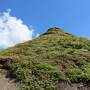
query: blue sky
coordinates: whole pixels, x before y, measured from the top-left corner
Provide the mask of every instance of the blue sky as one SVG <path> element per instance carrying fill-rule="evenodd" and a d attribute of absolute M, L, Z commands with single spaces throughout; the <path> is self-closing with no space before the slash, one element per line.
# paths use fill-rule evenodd
<path fill-rule="evenodd" d="M 0 12 L 2 12 L 9 8 L 13 11 L 11 11 L 11 15 L 12 15 L 21 19 L 22 19 L 25 24 L 29 26 L 32 25 L 33 29 L 34 27 L 35 33 L 40 33 L 40 34 L 46 31 L 48 29 L 46 28 L 53 27 L 60 27 L 64 29 L 66 31 L 72 33 L 76 35 L 85 36 L 89 38 L 90 38 L 90 0 L 0 0 Z"/>

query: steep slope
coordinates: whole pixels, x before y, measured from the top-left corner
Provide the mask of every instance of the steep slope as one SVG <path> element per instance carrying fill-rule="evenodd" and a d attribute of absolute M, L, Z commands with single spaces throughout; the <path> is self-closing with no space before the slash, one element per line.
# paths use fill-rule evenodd
<path fill-rule="evenodd" d="M 44 90 L 42 89 L 49 90 L 53 90 L 53 89 L 57 90 L 57 89 L 62 81 L 71 83 L 70 82 L 74 83 L 81 82 L 86 83 L 90 81 L 90 42 L 88 39 L 80 37 L 75 37 L 74 35 L 64 32 L 62 29 L 58 28 L 54 27 L 56 28 L 52 28 L 48 29 L 48 31 L 37 38 L 27 42 L 20 44 L 19 44 L 14 47 L 9 48 L 0 52 L 0 63 L 2 68 L 8 68 L 11 74 L 21 82 L 21 86 L 22 90 Z"/>

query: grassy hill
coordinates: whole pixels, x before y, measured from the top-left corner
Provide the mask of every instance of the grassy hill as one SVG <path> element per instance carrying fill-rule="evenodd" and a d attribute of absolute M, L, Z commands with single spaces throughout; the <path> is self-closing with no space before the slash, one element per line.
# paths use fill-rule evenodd
<path fill-rule="evenodd" d="M 19 44 L 14 47 L 9 48 L 0 52 L 0 63 L 3 68 L 8 68 L 11 74 L 15 76 L 15 78 L 19 80 L 21 83 L 21 90 L 57 90 L 57 88 L 59 88 L 60 83 L 63 82 L 74 83 L 78 83 L 82 82 L 85 83 L 89 83 L 90 81 L 90 42 L 88 39 L 81 37 L 77 37 L 71 34 L 64 32 L 62 29 L 58 28 L 54 27 L 56 28 L 51 28 L 45 33 L 39 36 L 39 37 L 27 42 Z"/>

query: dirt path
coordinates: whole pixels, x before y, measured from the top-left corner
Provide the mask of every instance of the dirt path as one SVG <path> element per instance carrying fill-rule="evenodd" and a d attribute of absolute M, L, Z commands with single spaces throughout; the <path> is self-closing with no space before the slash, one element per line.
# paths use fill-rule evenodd
<path fill-rule="evenodd" d="M 17 88 L 17 84 L 13 81 L 15 80 L 10 80 L 10 79 L 5 77 L 5 75 L 0 75 L 0 90 L 19 90 Z"/>

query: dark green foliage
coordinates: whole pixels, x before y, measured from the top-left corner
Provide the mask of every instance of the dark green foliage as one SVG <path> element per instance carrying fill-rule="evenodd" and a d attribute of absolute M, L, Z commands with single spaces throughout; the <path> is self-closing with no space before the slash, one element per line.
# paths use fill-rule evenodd
<path fill-rule="evenodd" d="M 23 81 L 27 79 L 27 78 L 31 73 L 31 71 L 29 69 L 25 68 L 18 68 L 16 71 L 17 80 L 18 79 Z"/>

